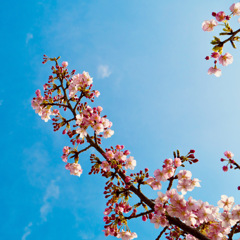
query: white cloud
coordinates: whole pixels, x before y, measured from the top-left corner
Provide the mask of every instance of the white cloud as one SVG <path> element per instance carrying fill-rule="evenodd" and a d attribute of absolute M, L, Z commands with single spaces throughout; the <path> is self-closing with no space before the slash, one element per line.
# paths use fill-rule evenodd
<path fill-rule="evenodd" d="M 33 34 L 31 33 L 27 33 L 26 38 L 26 44 L 28 44 L 28 43 L 32 38 L 33 40 Z"/>
<path fill-rule="evenodd" d="M 104 79 L 102 78 L 106 78 L 110 76 L 112 72 L 110 70 L 108 65 L 99 65 L 98 68 L 98 77 Z"/>
<path fill-rule="evenodd" d="M 29 236 L 31 234 L 31 230 L 30 227 L 32 226 L 32 222 L 30 222 L 25 228 L 24 230 L 25 232 L 21 239 L 22 240 L 26 240 L 27 236 Z"/>
<path fill-rule="evenodd" d="M 40 209 L 41 218 L 43 221 L 47 221 L 47 217 L 48 215 L 52 210 L 52 201 L 59 198 L 59 186 L 55 184 L 56 181 L 60 179 L 58 179 L 56 180 L 51 180 L 51 182 L 49 186 L 47 187 L 43 200 L 44 203 Z"/>
<path fill-rule="evenodd" d="M 78 236 L 82 238 L 80 239 L 86 240 L 91 239 L 95 239 L 95 237 L 94 233 L 91 232 L 91 230 L 89 231 L 84 232 L 86 231 L 80 231 L 78 232 Z"/>

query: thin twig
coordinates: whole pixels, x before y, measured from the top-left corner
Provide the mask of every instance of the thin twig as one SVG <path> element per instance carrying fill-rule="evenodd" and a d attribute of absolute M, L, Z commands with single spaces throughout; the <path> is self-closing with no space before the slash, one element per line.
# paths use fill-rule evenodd
<path fill-rule="evenodd" d="M 169 228 L 167 227 L 165 227 L 160 233 L 158 237 L 157 236 L 156 240 L 159 240 L 164 232 Z"/>

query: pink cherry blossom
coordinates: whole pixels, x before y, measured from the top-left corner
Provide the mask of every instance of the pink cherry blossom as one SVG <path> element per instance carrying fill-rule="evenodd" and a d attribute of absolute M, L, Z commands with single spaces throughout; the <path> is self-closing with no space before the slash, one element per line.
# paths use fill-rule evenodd
<path fill-rule="evenodd" d="M 213 74 L 217 77 L 220 77 L 221 75 L 221 69 L 215 68 L 217 67 L 210 67 L 208 71 L 208 72 L 209 75 Z"/>
<path fill-rule="evenodd" d="M 63 152 L 66 156 L 69 152 L 70 147 L 69 146 L 65 146 L 63 149 Z"/>
<path fill-rule="evenodd" d="M 93 130 L 95 131 L 97 135 L 104 131 L 104 128 L 102 123 L 97 123 L 97 124 L 93 126 Z"/>
<path fill-rule="evenodd" d="M 76 117 L 76 124 L 80 126 L 83 120 L 83 115 L 81 114 L 77 114 Z"/>
<path fill-rule="evenodd" d="M 181 166 L 182 162 L 180 158 L 175 158 L 174 161 L 174 166 L 177 167 Z"/>
<path fill-rule="evenodd" d="M 103 170 L 103 171 L 108 172 L 106 171 L 110 171 L 110 166 L 108 162 L 107 161 L 103 161 L 101 164 L 101 166 Z"/>
<path fill-rule="evenodd" d="M 86 129 L 82 128 L 77 128 L 76 130 L 76 134 L 77 132 L 80 136 L 78 137 L 83 138 L 86 136 L 87 136 L 87 132 Z"/>
<path fill-rule="evenodd" d="M 202 27 L 203 31 L 208 31 L 209 32 L 214 30 L 214 27 L 218 25 L 217 21 L 213 19 L 209 21 L 207 21 L 207 20 L 202 23 Z"/>
<path fill-rule="evenodd" d="M 219 59 L 219 63 L 223 65 L 224 66 L 226 66 L 232 63 L 233 62 L 233 58 L 231 54 L 229 53 L 225 53 L 225 54 L 220 56 Z"/>
<path fill-rule="evenodd" d="M 226 195 L 222 195 L 221 198 L 222 199 L 218 201 L 218 205 L 219 207 L 224 209 L 225 210 L 230 210 L 234 204 L 234 199 L 233 197 L 229 197 L 229 199 Z"/>
<path fill-rule="evenodd" d="M 224 21 L 226 16 L 224 12 L 222 11 L 221 11 L 217 13 L 216 16 L 217 21 L 221 22 Z"/>
<path fill-rule="evenodd" d="M 70 170 L 70 174 L 72 175 L 79 176 L 79 178 L 82 173 L 82 170 L 80 164 L 76 163 L 71 163 L 73 164 L 68 163 L 65 167 L 67 170 Z"/>
<path fill-rule="evenodd" d="M 167 178 L 164 172 L 159 169 L 157 169 L 154 171 L 154 175 L 158 181 L 167 181 Z"/>
<path fill-rule="evenodd" d="M 97 90 L 95 90 L 94 93 L 95 96 L 98 97 L 100 96 L 100 92 Z"/>
<path fill-rule="evenodd" d="M 190 171 L 186 170 L 181 170 L 181 172 L 180 170 L 178 174 L 177 177 L 178 175 L 178 180 L 187 179 L 191 179 L 192 175 L 192 173 Z"/>
<path fill-rule="evenodd" d="M 126 161 L 126 163 L 125 168 L 128 169 L 134 170 L 134 169 L 136 165 L 136 159 L 135 161 L 133 157 L 129 157 Z"/>
<path fill-rule="evenodd" d="M 108 129 L 104 131 L 104 136 L 103 134 L 104 138 L 110 138 L 114 133 L 114 131 L 110 129 Z"/>
<path fill-rule="evenodd" d="M 230 6 L 230 11 L 232 12 L 233 16 L 238 15 L 240 15 L 240 2 L 236 3 L 235 3 Z"/>
<path fill-rule="evenodd" d="M 225 151 L 224 154 L 228 159 L 232 159 L 234 156 L 234 154 L 233 153 L 229 151 Z"/>
<path fill-rule="evenodd" d="M 137 234 L 134 232 L 132 233 L 128 231 L 123 231 L 122 229 L 122 231 L 118 233 L 117 238 L 122 238 L 122 240 L 128 240 L 132 239 L 137 238 Z"/>
<path fill-rule="evenodd" d="M 213 52 L 211 55 L 212 58 L 218 59 L 220 55 L 218 52 Z"/>
<path fill-rule="evenodd" d="M 61 157 L 63 162 L 67 162 L 68 158 L 67 155 L 62 155 L 62 157 Z"/>
<path fill-rule="evenodd" d="M 64 61 L 62 63 L 63 68 L 66 68 L 68 66 L 68 62 Z"/>

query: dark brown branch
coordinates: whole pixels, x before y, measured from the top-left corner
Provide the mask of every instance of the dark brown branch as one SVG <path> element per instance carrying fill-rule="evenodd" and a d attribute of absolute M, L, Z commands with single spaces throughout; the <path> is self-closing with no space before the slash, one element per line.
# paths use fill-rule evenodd
<path fill-rule="evenodd" d="M 240 29 L 236 30 L 235 32 L 229 33 L 232 35 L 230 37 L 222 42 L 221 41 L 218 45 L 219 47 L 223 47 L 224 44 L 229 41 L 234 41 L 234 36 L 235 38 L 236 34 L 240 32 Z"/>
<path fill-rule="evenodd" d="M 236 231 L 238 227 L 238 225 L 240 222 L 239 220 L 231 229 L 230 233 L 228 235 L 228 239 L 231 240 L 232 240 L 232 238 L 235 232 L 236 233 L 238 232 Z"/>
<path fill-rule="evenodd" d="M 167 227 L 165 227 L 160 233 L 158 237 L 157 236 L 156 240 L 159 240 L 164 232 L 169 228 Z"/>

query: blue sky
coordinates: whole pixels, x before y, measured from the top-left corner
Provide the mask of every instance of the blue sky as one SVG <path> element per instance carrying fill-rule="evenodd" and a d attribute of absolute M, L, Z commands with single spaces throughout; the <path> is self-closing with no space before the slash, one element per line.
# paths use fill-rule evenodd
<path fill-rule="evenodd" d="M 224 0 L 148 1 L 138 0 L 61 1 L 41 1 L 3 1 L 0 8 L 2 56 L 1 67 L 2 86 L 0 90 L 1 133 L 2 159 L 1 163 L 0 226 L 0 239 L 8 240 L 13 239 L 26 240 L 51 239 L 106 239 L 102 233 L 105 202 L 103 197 L 104 181 L 100 176 L 91 176 L 87 174 L 90 168 L 89 152 L 81 156 L 81 163 L 84 172 L 80 178 L 72 176 L 64 168 L 64 164 L 61 160 L 62 148 L 69 144 L 67 137 L 57 133 L 53 133 L 51 123 L 44 123 L 31 108 L 30 102 L 36 89 L 41 89 L 50 74 L 50 64 L 42 65 L 42 55 L 46 54 L 51 57 L 60 56 L 69 63 L 69 69 L 75 69 L 79 72 L 88 71 L 94 80 L 94 89 L 98 89 L 101 94 L 96 104 L 103 106 L 104 112 L 113 123 L 114 136 L 104 142 L 105 146 L 124 144 L 137 161 L 136 171 L 148 167 L 151 173 L 156 169 L 161 167 L 164 159 L 172 156 L 172 152 L 178 148 L 183 155 L 190 149 L 195 149 L 200 163 L 187 168 L 201 181 L 201 186 L 190 194 L 196 199 L 201 199 L 215 205 L 222 194 L 235 197 L 236 203 L 240 201 L 239 193 L 236 189 L 240 182 L 238 173 L 234 171 L 223 173 L 220 160 L 225 150 L 231 150 L 235 155 L 236 160 L 240 159 L 239 138 L 240 134 L 239 53 L 230 48 L 225 49 L 233 54 L 234 61 L 232 65 L 223 68 L 223 76 L 219 78 L 207 75 L 207 70 L 212 64 L 203 59 L 211 51 L 210 43 L 213 33 L 204 33 L 201 29 L 202 21 L 212 18 L 211 11 L 227 10 L 233 2 Z M 136 220 L 130 223 L 131 229 L 139 234 L 139 239 L 155 239 L 159 233 L 152 224 Z M 156 192 L 146 189 L 146 193 L 153 197 L 157 196 Z M 237 19 L 233 19 L 234 24 L 238 27 Z"/>

